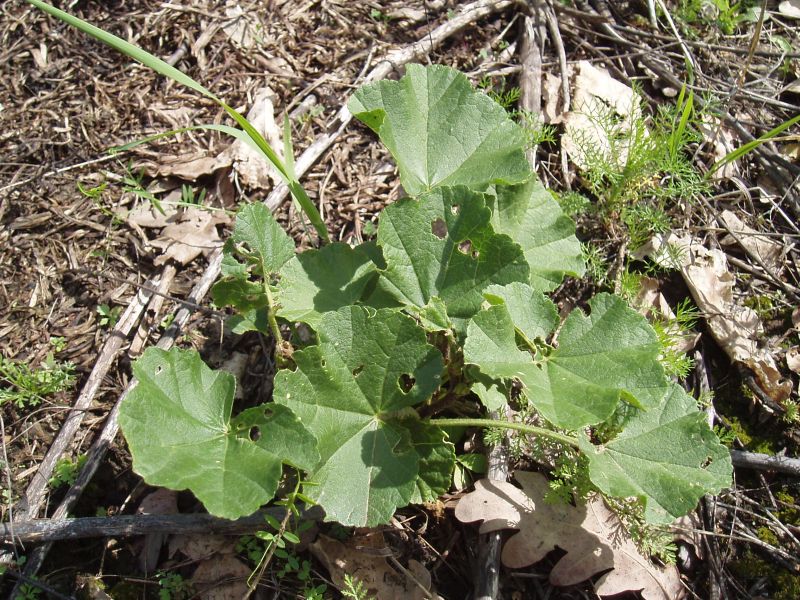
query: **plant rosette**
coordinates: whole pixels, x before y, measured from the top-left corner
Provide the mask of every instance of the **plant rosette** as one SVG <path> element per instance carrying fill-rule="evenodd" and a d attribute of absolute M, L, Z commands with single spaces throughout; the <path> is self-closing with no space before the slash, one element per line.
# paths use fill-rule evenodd
<path fill-rule="evenodd" d="M 339 242 L 300 252 L 263 204 L 248 205 L 239 211 L 232 237 L 226 245 L 221 278 L 212 291 L 215 304 L 237 309 L 230 325 L 238 332 L 254 330 L 277 337 L 283 352 L 274 381 L 273 401 L 233 415 L 234 376 L 209 369 L 194 351 L 148 349 L 133 367 L 138 383 L 121 405 L 120 420 L 137 471 L 150 484 L 193 491 L 211 513 L 230 519 L 249 514 L 274 497 L 285 464 L 306 472 L 303 494 L 323 507 L 327 519 L 356 527 L 387 523 L 399 507 L 433 500 L 450 488 L 456 457 L 447 429 L 457 425 L 516 429 L 525 434 L 544 436 L 587 455 L 591 482 L 606 495 L 640 498 L 648 522 L 667 523 L 691 510 L 705 493 L 715 493 L 731 483 L 731 460 L 689 395 L 667 378 L 659 361 L 659 339 L 647 321 L 618 297 L 603 293 L 590 300 L 588 313 L 575 309 L 559 327 L 558 310 L 547 296 L 566 275 L 581 276 L 585 268 L 573 225 L 525 161 L 525 132 L 490 97 L 473 89 L 464 75 L 447 67 L 409 65 L 403 79 L 374 83 L 355 92 L 348 109 L 377 134 L 395 158 L 406 197 L 386 207 L 380 216 L 376 240 L 353 247 Z M 476 418 L 425 418 L 444 406 L 473 405 L 476 398 L 492 409 L 508 401 L 511 383 L 550 425 L 541 427 Z M 281 323 L 303 323 L 314 332 L 310 343 L 292 346 L 281 337 Z M 614 438 L 599 441 L 595 429 L 613 422 Z"/>

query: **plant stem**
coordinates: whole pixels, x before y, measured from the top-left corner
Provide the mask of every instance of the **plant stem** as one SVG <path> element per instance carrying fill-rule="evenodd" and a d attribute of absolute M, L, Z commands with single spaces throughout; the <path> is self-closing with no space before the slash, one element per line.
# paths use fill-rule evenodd
<path fill-rule="evenodd" d="M 488 419 L 458 418 L 453 418 L 449 419 L 433 419 L 429 420 L 430 423 L 441 427 L 454 426 L 511 429 L 530 434 L 547 437 L 573 447 L 578 448 L 578 440 L 574 437 L 556 432 L 543 428 L 519 423 Z"/>
<path fill-rule="evenodd" d="M 270 287 L 269 282 L 265 280 L 264 283 L 264 289 L 267 297 L 268 305 L 267 316 L 270 329 L 275 341 L 276 347 L 277 349 L 279 347 L 282 340 L 282 335 L 279 328 L 275 314 L 276 310 L 274 301 Z"/>

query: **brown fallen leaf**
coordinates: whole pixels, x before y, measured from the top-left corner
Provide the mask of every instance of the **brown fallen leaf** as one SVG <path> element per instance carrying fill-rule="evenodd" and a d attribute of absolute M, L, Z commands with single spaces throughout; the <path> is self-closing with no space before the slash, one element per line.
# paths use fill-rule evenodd
<path fill-rule="evenodd" d="M 773 240 L 760 236 L 758 231 L 744 224 L 733 212 L 726 210 L 719 215 L 723 221 L 739 238 L 739 242 L 732 235 L 727 235 L 720 240 L 721 244 L 725 246 L 735 245 L 739 243 L 747 250 L 759 258 L 768 266 L 774 270 L 779 269 L 783 262 L 783 252 L 784 246 Z"/>
<path fill-rule="evenodd" d="M 236 1 L 229 0 L 225 6 L 225 22 L 222 27 L 223 30 L 231 42 L 246 49 L 250 49 L 257 43 L 262 43 L 262 39 L 264 34 L 267 30 L 259 20 L 259 11 L 249 10 L 245 11 Z"/>
<path fill-rule="evenodd" d="M 178 207 L 174 205 L 169 205 L 163 206 L 163 213 L 159 211 L 149 202 L 144 202 L 129 211 L 122 211 L 117 215 L 121 218 L 124 218 L 128 225 L 132 227 L 153 228 L 162 228 L 177 221 L 180 215 L 180 211 Z"/>
<path fill-rule="evenodd" d="M 702 315 L 712 336 L 732 362 L 741 363 L 751 371 L 763 391 L 779 405 L 792 394 L 793 386 L 791 381 L 783 377 L 768 349 L 759 347 L 758 340 L 763 330 L 760 318 L 754 310 L 736 302 L 733 292 L 736 277 L 729 270 L 726 256 L 721 250 L 705 248 L 700 242 L 688 235 L 680 237 L 673 232 L 666 236 L 655 237 L 644 247 L 635 256 L 649 256 L 656 262 L 674 268 L 678 266 L 694 300 Z M 677 248 L 679 252 L 665 252 L 668 245 Z"/>
<path fill-rule="evenodd" d="M 231 164 L 240 182 L 249 189 L 269 189 L 282 180 L 275 168 L 267 161 L 262 152 L 251 144 L 242 140 L 236 139 L 217 159 L 220 164 Z M 283 148 L 282 129 L 275 123 L 273 100 L 276 96 L 270 87 L 264 87 L 257 90 L 254 95 L 252 104 L 247 114 L 247 119 L 253 127 L 257 129 L 275 151 L 278 156 L 283 160 Z"/>
<path fill-rule="evenodd" d="M 786 355 L 786 361 L 788 368 L 792 371 L 796 373 L 800 373 L 800 346 L 795 346 L 787 350 Z"/>
<path fill-rule="evenodd" d="M 604 155 L 607 160 L 617 160 L 622 167 L 627 159 L 627 148 L 624 137 L 633 133 L 631 125 L 635 122 L 641 111 L 640 101 L 632 88 L 610 76 L 608 72 L 593 65 L 587 61 L 581 61 L 569 71 L 573 76 L 572 105 L 569 111 L 558 119 L 565 124 L 565 132 L 561 139 L 562 146 L 575 164 L 584 171 L 592 161 L 595 153 Z M 614 126 L 614 143 L 609 138 L 610 131 L 607 123 L 609 114 L 614 114 L 621 118 L 619 123 Z"/>
<path fill-rule="evenodd" d="M 178 514 L 177 497 L 177 492 L 164 488 L 159 488 L 143 498 L 138 507 L 136 513 L 142 515 L 165 515 Z M 139 568 L 145 573 L 152 573 L 158 565 L 158 559 L 162 548 L 169 534 L 161 533 L 151 533 L 144 536 L 144 541 L 138 556 Z"/>
<path fill-rule="evenodd" d="M 200 208 L 191 207 L 182 211 L 176 221 L 168 224 L 162 231 L 158 238 L 150 242 L 152 246 L 162 249 L 163 254 L 155 259 L 154 264 L 161 265 L 172 259 L 183 265 L 190 263 L 202 253 L 207 253 L 221 244 L 221 240 L 215 225 L 229 221 L 224 212 L 204 210 Z"/>
<path fill-rule="evenodd" d="M 251 569 L 233 555 L 220 555 L 200 562 L 190 580 L 193 586 L 199 593 L 194 597 L 204 600 L 228 600 L 232 598 L 243 598 L 248 590 L 247 580 L 251 574 Z"/>
<path fill-rule="evenodd" d="M 199 561 L 207 559 L 215 555 L 235 554 L 236 548 L 236 543 L 235 539 L 228 536 L 204 534 L 182 534 L 171 536 L 169 543 L 169 557 L 171 558 L 179 551 L 186 557 L 192 561 Z"/>
<path fill-rule="evenodd" d="M 638 307 L 638 312 L 651 319 L 660 317 L 671 320 L 675 319 L 675 315 L 667 300 L 661 292 L 661 282 L 657 279 L 645 276 L 640 279 L 640 290 L 633 304 Z M 695 348 L 700 338 L 700 333 L 692 332 L 681 333 L 676 324 L 670 333 L 675 334 L 672 345 L 673 349 L 682 353 L 687 353 Z"/>
<path fill-rule="evenodd" d="M 343 542 L 322 535 L 309 547 L 312 553 L 328 570 L 335 585 L 341 590 L 344 586 L 344 575 L 346 574 L 360 581 L 368 591 L 367 597 L 376 597 L 382 600 L 420 600 L 437 597 L 433 591 L 430 574 L 424 566 L 413 560 L 409 560 L 408 573 L 402 574 L 391 567 L 381 552 L 386 548 L 382 534 L 371 535 L 356 535 Z"/>
<path fill-rule="evenodd" d="M 202 152 L 195 152 L 174 156 L 166 156 L 161 158 L 158 164 L 142 163 L 149 175 L 162 178 L 173 177 L 183 180 L 193 182 L 204 176 L 209 175 L 220 169 L 231 166 L 231 160 L 224 152 L 217 156 L 209 156 Z"/>
<path fill-rule="evenodd" d="M 484 533 L 505 529 L 519 530 L 505 544 L 501 557 L 502 563 L 509 568 L 520 569 L 536 563 L 558 546 L 568 553 L 556 563 L 549 577 L 550 583 L 559 586 L 573 585 L 601 572 L 612 569 L 595 584 L 595 591 L 602 596 L 612 595 L 627 591 L 640 591 L 645 600 L 678 600 L 685 594 L 675 567 L 658 568 L 640 553 L 614 513 L 608 509 L 600 496 L 575 505 L 544 502 L 544 496 L 549 488 L 546 478 L 538 473 L 516 471 L 515 476 L 522 490 L 507 482 L 484 479 L 476 483 L 475 491 L 463 497 L 456 506 L 455 517 L 464 522 L 483 520 L 479 532 Z"/>

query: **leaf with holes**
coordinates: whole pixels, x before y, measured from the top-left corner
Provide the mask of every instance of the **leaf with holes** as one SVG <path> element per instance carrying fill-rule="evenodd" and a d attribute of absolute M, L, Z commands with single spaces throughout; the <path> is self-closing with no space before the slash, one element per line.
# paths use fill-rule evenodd
<path fill-rule="evenodd" d="M 150 347 L 133 366 L 138 383 L 121 404 L 119 421 L 133 458 L 134 469 L 150 484 L 177 490 L 190 489 L 212 514 L 231 519 L 250 514 L 273 497 L 282 474 L 282 462 L 310 470 L 318 460 L 314 439 L 290 410 L 283 406 L 267 405 L 247 410 L 232 419 L 231 414 L 236 380 L 229 373 L 212 370 L 205 365 L 197 353 L 175 349 L 168 351 Z"/>
<path fill-rule="evenodd" d="M 439 385 L 443 364 L 440 352 L 427 343 L 424 331 L 409 317 L 388 309 L 376 311 L 354 306 L 323 315 L 317 326 L 318 344 L 294 353 L 295 371 L 282 370 L 275 377 L 274 401 L 290 407 L 315 436 L 321 459 L 308 478 L 314 485 L 306 490 L 309 496 L 324 507 L 328 519 L 355 526 L 371 526 L 387 522 L 397 508 L 408 504 L 417 492 L 420 464 L 443 465 L 442 461 L 427 457 L 415 448 L 418 425 L 413 407 L 429 399 Z M 430 429 L 422 430 L 423 437 L 430 437 Z M 424 484 L 434 487 L 426 476 Z"/>
<path fill-rule="evenodd" d="M 506 111 L 486 95 L 475 90 L 463 74 L 444 66 L 425 67 L 412 64 L 407 66 L 406 75 L 398 81 L 381 81 L 358 89 L 348 104 L 350 112 L 376 132 L 397 161 L 403 187 L 409 195 L 415 196 L 440 186 L 462 185 L 481 191 L 494 183 L 520 184 L 531 176 L 531 170 L 524 153 L 526 139 L 523 130 L 511 119 Z"/>
<path fill-rule="evenodd" d="M 539 348 L 519 350 L 515 337 L 515 327 L 531 327 L 531 317 L 515 320 L 506 304 L 496 304 L 476 315 L 468 325 L 464 353 L 466 362 L 477 365 L 484 374 L 499 379 L 520 379 L 526 397 L 550 422 L 559 427 L 574 430 L 601 422 L 610 417 L 621 399 L 646 408 L 656 406 L 667 391 L 668 384 L 658 360 L 660 346 L 655 333 L 644 318 L 618 298 L 607 294 L 600 294 L 590 301 L 591 315 L 586 315 L 579 310 L 573 311 L 565 321 L 558 338 L 558 347 L 550 350 Z M 539 319 L 545 322 L 552 317 L 550 310 L 545 309 Z"/>
<path fill-rule="evenodd" d="M 436 189 L 417 200 L 405 199 L 387 207 L 380 217 L 377 240 L 386 262 L 386 268 L 381 271 L 379 286 L 403 304 L 423 309 L 437 297 L 445 304 L 447 316 L 455 323 L 466 320 L 478 311 L 483 300 L 481 293 L 488 285 L 528 281 L 529 270 L 520 247 L 507 236 L 495 234 L 489 224 L 491 214 L 485 204 L 483 195 L 461 187 Z"/>
<path fill-rule="evenodd" d="M 658 406 L 639 412 L 627 422 L 625 428 L 615 439 L 600 447 L 593 446 L 585 435 L 580 437 L 580 446 L 590 459 L 590 476 L 593 483 L 606 493 L 620 497 L 637 497 L 644 501 L 646 519 L 652 523 L 669 523 L 693 509 L 702 495 L 715 493 L 731 485 L 731 462 L 729 450 L 723 446 L 708 425 L 705 414 L 699 411 L 695 400 L 676 384 L 672 384 L 668 393 Z"/>
<path fill-rule="evenodd" d="M 537 178 L 533 178 L 526 183 L 515 186 L 497 186 L 496 196 L 491 203 L 492 213 L 492 226 L 497 233 L 507 234 L 522 247 L 526 260 L 530 267 L 530 285 L 536 289 L 543 291 L 551 291 L 560 283 L 565 275 L 582 276 L 585 270 L 580 243 L 575 236 L 575 223 L 563 214 L 558 204 Z"/>

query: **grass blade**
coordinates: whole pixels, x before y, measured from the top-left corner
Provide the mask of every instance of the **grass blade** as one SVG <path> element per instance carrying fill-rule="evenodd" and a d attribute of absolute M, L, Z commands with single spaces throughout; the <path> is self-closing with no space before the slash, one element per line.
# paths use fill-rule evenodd
<path fill-rule="evenodd" d="M 723 166 L 741 157 L 760 145 L 774 138 L 790 127 L 800 122 L 800 114 L 799 114 L 774 128 L 753 141 L 747 143 L 732 151 L 713 165 L 707 173 L 707 177 L 711 175 Z"/>

